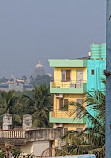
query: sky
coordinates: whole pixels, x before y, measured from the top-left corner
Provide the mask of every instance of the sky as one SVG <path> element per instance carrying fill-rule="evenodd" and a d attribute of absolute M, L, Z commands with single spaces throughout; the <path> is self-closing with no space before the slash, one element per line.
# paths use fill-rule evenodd
<path fill-rule="evenodd" d="M 16 77 L 20 77 L 23 75 L 29 76 L 32 74 L 36 64 L 40 59 L 44 65 L 46 72 L 52 71 L 49 67 L 48 59 L 73 59 L 79 57 L 86 56 L 90 50 L 90 45 L 93 43 L 105 43 L 105 28 L 106 0 L 15 0 L 0 0 L 0 78 L 4 76 L 9 78 L 12 73 Z"/>

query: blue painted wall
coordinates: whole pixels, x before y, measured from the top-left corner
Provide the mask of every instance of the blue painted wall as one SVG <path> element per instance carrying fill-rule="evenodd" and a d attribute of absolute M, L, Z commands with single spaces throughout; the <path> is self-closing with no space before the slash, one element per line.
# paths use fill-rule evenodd
<path fill-rule="evenodd" d="M 93 91 L 92 92 L 96 90 L 104 91 L 105 90 L 105 86 L 102 82 L 102 79 L 105 79 L 105 75 L 103 73 L 104 70 L 106 70 L 106 60 L 103 60 L 99 59 L 101 60 L 96 60 L 90 59 L 89 61 L 88 59 L 87 68 L 87 91 L 89 92 Z M 91 71 L 94 70 L 94 74 L 92 76 Z"/>
<path fill-rule="evenodd" d="M 106 70 L 106 44 L 104 43 L 102 44 L 93 44 L 90 46 L 91 52 L 91 56 L 89 60 L 88 59 L 87 68 L 87 90 L 88 92 L 92 91 L 92 92 L 96 90 L 104 91 L 105 90 L 105 86 L 102 82 L 102 79 L 105 79 L 105 77 L 103 73 L 104 70 Z M 91 71 L 92 70 L 94 70 L 94 74 L 92 76 Z"/>
<path fill-rule="evenodd" d="M 100 44 L 102 45 L 96 44 L 92 44 L 91 47 L 91 56 L 87 63 L 87 92 L 89 93 L 93 93 L 93 92 L 98 90 L 104 92 L 105 92 L 105 84 L 101 81 L 106 78 L 104 74 L 104 70 L 106 70 L 106 44 Z M 92 106 L 91 107 L 87 107 L 87 109 L 90 113 L 90 114 L 94 116 L 95 114 L 96 116 L 96 112 L 91 108 Z M 87 120 L 87 127 L 90 127 L 91 125 L 91 124 L 90 120 Z M 92 69 L 94 72 L 94 74 L 92 74 Z"/>

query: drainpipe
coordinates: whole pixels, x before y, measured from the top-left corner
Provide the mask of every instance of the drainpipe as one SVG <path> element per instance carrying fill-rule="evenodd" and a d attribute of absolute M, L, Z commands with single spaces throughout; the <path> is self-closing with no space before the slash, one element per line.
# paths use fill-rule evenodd
<path fill-rule="evenodd" d="M 106 118 L 105 127 L 105 158 L 111 158 L 111 0 L 107 0 L 106 17 L 106 74 L 105 72 L 106 78 L 106 107 L 105 111 L 106 115 L 105 113 Z"/>

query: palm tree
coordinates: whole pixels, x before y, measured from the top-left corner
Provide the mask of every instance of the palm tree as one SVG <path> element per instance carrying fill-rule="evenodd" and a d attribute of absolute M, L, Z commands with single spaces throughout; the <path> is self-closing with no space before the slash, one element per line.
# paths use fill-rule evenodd
<path fill-rule="evenodd" d="M 52 107 L 52 96 L 50 95 L 49 88 L 46 87 L 46 85 L 42 85 L 38 87 L 36 86 L 34 86 L 34 88 L 31 93 L 32 94 L 27 95 L 23 95 L 24 102 L 25 104 L 24 109 L 24 113 L 27 113 L 32 114 L 33 122 L 33 126 L 36 127 L 50 127 L 49 121 L 48 120 L 49 116 L 49 112 Z"/>
<path fill-rule="evenodd" d="M 92 126 L 87 127 L 84 131 L 80 132 L 74 131 L 67 132 L 67 134 L 63 137 L 63 141 L 65 138 L 66 144 L 64 147 L 61 148 L 63 149 L 56 152 L 60 153 L 64 150 L 67 151 L 67 154 L 82 154 L 87 153 L 91 150 L 92 152 L 96 150 L 93 149 L 97 149 L 96 152 L 100 150 L 104 146 L 105 142 L 105 96 L 104 92 L 98 91 L 96 91 L 92 93 L 88 93 L 84 101 L 86 104 L 87 102 L 87 107 L 81 106 L 81 104 L 75 102 L 71 102 L 70 104 L 76 106 L 78 106 L 81 118 L 83 118 L 87 121 L 85 122 L 90 122 L 90 125 Z M 71 115 L 75 113 L 77 111 L 75 110 L 70 113 L 70 115 Z"/>
<path fill-rule="evenodd" d="M 20 116 L 21 112 L 21 107 L 19 105 L 19 97 L 18 93 L 14 92 L 16 91 L 11 91 L 7 92 L 1 91 L 0 94 L 0 116 L 1 116 L 6 113 L 12 114 L 13 116 L 13 126 L 20 125 L 21 125 L 22 121 L 22 116 Z M 2 120 L 1 118 L 0 120 L 1 120 L 0 123 L 1 124 L 2 124 Z"/>

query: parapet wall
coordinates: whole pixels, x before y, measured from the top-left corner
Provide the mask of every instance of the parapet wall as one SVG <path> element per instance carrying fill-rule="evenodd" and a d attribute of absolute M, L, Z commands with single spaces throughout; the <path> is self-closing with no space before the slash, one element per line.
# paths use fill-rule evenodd
<path fill-rule="evenodd" d="M 89 154 L 87 155 L 80 155 L 72 156 L 68 155 L 70 156 L 64 156 L 54 157 L 52 158 L 92 158 L 96 158 L 96 156 L 91 154 L 92 155 Z M 51 158 L 53 157 L 49 157 L 50 158 Z"/>

